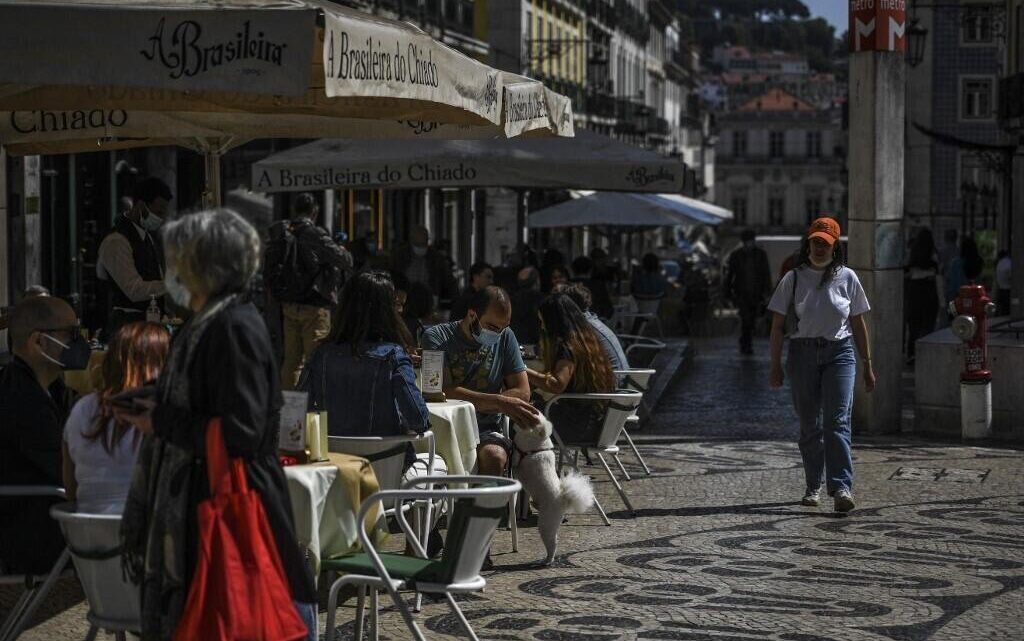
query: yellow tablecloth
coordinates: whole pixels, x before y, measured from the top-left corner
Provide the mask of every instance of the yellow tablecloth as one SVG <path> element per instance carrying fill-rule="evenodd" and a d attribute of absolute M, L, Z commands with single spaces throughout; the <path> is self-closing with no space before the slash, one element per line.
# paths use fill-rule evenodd
<path fill-rule="evenodd" d="M 89 363 L 85 370 L 74 370 L 64 372 L 64 379 L 66 386 L 72 389 L 80 395 L 85 395 L 98 390 L 102 383 L 100 369 L 107 353 L 106 350 L 96 350 L 91 352 Z"/>
<path fill-rule="evenodd" d="M 436 453 L 442 457 L 447 464 L 449 475 L 469 475 L 475 467 L 477 454 L 476 450 L 479 443 L 479 433 L 475 410 L 472 404 L 465 401 L 450 400 L 440 403 L 427 403 L 431 428 L 435 436 Z M 426 452 L 426 443 L 417 444 L 418 451 Z"/>
<path fill-rule="evenodd" d="M 295 521 L 298 540 L 312 559 L 315 573 L 319 575 L 320 559 L 348 555 L 360 548 L 356 519 L 359 507 L 366 498 L 380 489 L 371 464 L 364 458 L 342 453 L 328 453 L 328 462 L 284 467 Z M 387 537 L 382 510 L 379 505 L 367 513 L 364 526 L 373 532 L 376 542 L 381 542 Z"/>

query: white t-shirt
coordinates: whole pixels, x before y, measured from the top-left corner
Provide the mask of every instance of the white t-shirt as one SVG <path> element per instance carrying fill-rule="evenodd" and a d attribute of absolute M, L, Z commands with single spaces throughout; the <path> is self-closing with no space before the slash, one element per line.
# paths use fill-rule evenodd
<path fill-rule="evenodd" d="M 793 277 L 797 278 L 794 302 L 796 314 L 799 319 L 793 338 L 823 338 L 834 341 L 845 339 L 852 334 L 848 321 L 850 316 L 857 316 L 869 311 L 870 307 L 859 279 L 854 271 L 844 266 L 824 287 L 819 287 L 823 271 L 805 267 L 788 271 L 778 285 L 768 305 L 770 311 L 785 315 L 794 294 Z"/>
<path fill-rule="evenodd" d="M 122 514 L 128 493 L 138 450 L 131 432 L 127 433 L 108 453 L 99 439 L 93 440 L 86 438 L 84 434 L 93 432 L 99 397 L 95 392 L 80 399 L 73 407 L 64 428 L 64 439 L 67 444 L 70 457 L 75 466 L 75 477 L 78 485 L 77 500 L 79 511 L 98 514 Z"/>

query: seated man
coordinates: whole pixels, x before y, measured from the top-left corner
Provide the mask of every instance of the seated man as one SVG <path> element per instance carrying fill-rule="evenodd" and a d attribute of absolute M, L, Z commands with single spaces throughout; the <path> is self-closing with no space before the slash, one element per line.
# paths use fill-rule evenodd
<path fill-rule="evenodd" d="M 469 401 L 476 407 L 480 436 L 477 461 L 479 474 L 501 476 L 512 452 L 512 443 L 502 435 L 500 427 L 501 415 L 507 415 L 513 422 L 524 425 L 536 424 L 538 412 L 529 402 L 530 391 L 526 370 L 515 335 L 508 327 L 511 319 L 511 304 L 507 293 L 499 287 L 488 286 L 475 293 L 463 320 L 433 326 L 424 331 L 420 342 L 423 349 L 445 352 L 443 391 L 448 398 Z"/>
<path fill-rule="evenodd" d="M 553 289 L 553 293 L 564 293 L 577 304 L 597 334 L 603 350 L 610 361 L 613 370 L 624 370 L 629 369 L 628 361 L 620 341 L 613 331 L 595 314 L 591 311 L 592 299 L 590 290 L 581 283 L 572 283 L 564 285 L 560 285 Z"/>
<path fill-rule="evenodd" d="M 62 486 L 61 449 L 63 426 L 71 404 L 70 395 L 61 378 L 62 369 L 83 369 L 88 363 L 89 351 L 80 335 L 76 315 L 69 304 L 57 297 L 36 297 L 23 299 L 12 311 L 10 326 L 14 359 L 0 373 L 0 485 L 33 485 Z M 37 499 L 0 498 L 0 559 L 9 573 L 47 574 L 65 546 L 58 524 L 49 516 L 48 510 L 53 501 Z"/>

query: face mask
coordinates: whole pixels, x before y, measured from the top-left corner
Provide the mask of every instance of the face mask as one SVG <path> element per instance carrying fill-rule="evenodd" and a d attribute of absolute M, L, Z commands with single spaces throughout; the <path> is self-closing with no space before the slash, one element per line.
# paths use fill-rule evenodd
<path fill-rule="evenodd" d="M 163 219 L 152 212 L 147 205 L 143 204 L 146 213 L 145 217 L 141 219 L 141 226 L 148 231 L 155 231 L 161 227 L 164 221 Z"/>
<path fill-rule="evenodd" d="M 500 339 L 500 333 L 482 327 L 477 320 L 476 325 L 477 329 L 474 333 L 474 338 L 482 347 L 490 347 L 496 345 Z"/>
<path fill-rule="evenodd" d="M 164 282 L 168 294 L 175 303 L 181 307 L 188 308 L 191 300 L 191 293 L 181 282 L 175 268 L 169 266 L 165 274 Z"/>
<path fill-rule="evenodd" d="M 427 254 L 427 249 L 428 248 L 414 245 L 412 248 L 412 252 L 415 256 L 419 257 L 423 257 Z"/>
<path fill-rule="evenodd" d="M 89 363 L 91 351 L 88 342 L 80 335 L 76 335 L 70 342 L 70 344 L 65 344 L 48 334 L 43 334 L 46 338 L 60 346 L 62 350 L 58 360 L 49 356 L 45 351 L 41 351 L 41 355 L 51 362 L 59 366 L 64 370 L 82 370 L 86 369 Z"/>
<path fill-rule="evenodd" d="M 832 261 L 832 257 L 831 253 L 822 260 L 820 261 L 816 259 L 812 252 L 809 257 L 811 264 L 815 267 L 820 269 L 828 266 Z"/>

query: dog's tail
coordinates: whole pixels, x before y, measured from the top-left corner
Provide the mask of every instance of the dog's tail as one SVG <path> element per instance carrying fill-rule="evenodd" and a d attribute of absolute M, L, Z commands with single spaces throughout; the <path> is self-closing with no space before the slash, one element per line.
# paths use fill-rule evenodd
<path fill-rule="evenodd" d="M 564 510 L 571 513 L 584 513 L 594 504 L 594 492 L 589 478 L 575 471 L 570 471 L 561 478 L 561 497 Z"/>

